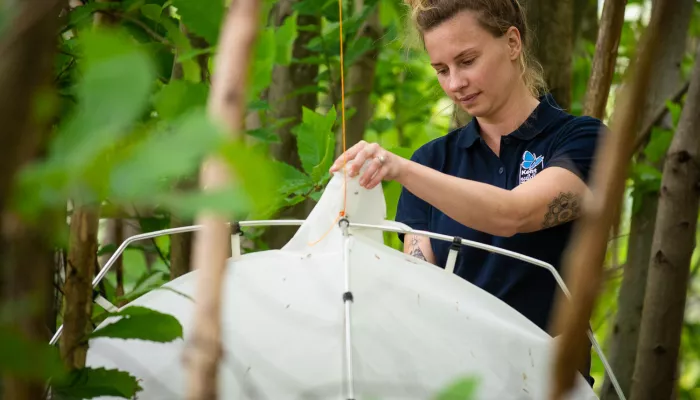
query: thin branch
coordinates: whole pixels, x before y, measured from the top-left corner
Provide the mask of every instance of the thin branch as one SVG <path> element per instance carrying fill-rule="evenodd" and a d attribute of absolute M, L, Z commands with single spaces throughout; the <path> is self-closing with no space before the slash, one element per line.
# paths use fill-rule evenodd
<path fill-rule="evenodd" d="M 654 112 L 651 119 L 649 120 L 641 131 L 636 140 L 634 146 L 634 152 L 637 153 L 643 150 L 644 146 L 650 137 L 654 126 L 658 125 L 664 117 L 668 114 L 669 110 L 665 102 L 658 107 Z M 678 103 L 688 90 L 690 82 L 687 81 L 667 100 L 673 103 Z"/>
<path fill-rule="evenodd" d="M 173 48 L 175 47 L 173 43 L 153 30 L 140 20 L 129 15 L 124 13 L 116 12 L 108 10 L 97 10 L 94 12 L 104 14 L 115 18 L 119 18 L 125 21 L 130 22 L 136 25 L 142 29 L 150 36 L 155 40 L 169 47 Z"/>

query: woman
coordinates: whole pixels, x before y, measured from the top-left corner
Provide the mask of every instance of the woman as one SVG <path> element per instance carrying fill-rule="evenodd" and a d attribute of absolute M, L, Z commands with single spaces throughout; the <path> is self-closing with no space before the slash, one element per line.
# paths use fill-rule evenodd
<path fill-rule="evenodd" d="M 412 227 L 494 245 L 548 262 L 558 269 L 582 201 L 589 193 L 587 183 L 602 125 L 601 121 L 588 117 L 575 117 L 561 110 L 550 94 L 544 94 L 544 85 L 535 63 L 528 56 L 528 32 L 523 11 L 517 0 L 424 0 L 428 4 L 412 4 L 414 18 L 438 80 L 445 93 L 474 118 L 470 123 L 422 146 L 407 160 L 385 150 L 375 143 L 358 143 L 335 161 L 330 172 L 338 171 L 345 161 L 353 161 L 348 167 L 348 174 L 355 177 L 366 160 L 370 164 L 359 180 L 365 188 L 373 188 L 383 180 L 395 180 L 403 186 L 395 219 Z M 497 297 L 547 331 L 557 283 L 548 271 L 524 262 L 469 247 L 462 247 L 453 272 Z M 444 266 L 451 244 L 409 234 L 403 239 L 404 251 L 439 266 Z"/>

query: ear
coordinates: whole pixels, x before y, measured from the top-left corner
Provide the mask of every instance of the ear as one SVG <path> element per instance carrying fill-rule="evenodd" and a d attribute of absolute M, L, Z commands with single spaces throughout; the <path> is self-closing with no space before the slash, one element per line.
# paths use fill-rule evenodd
<path fill-rule="evenodd" d="M 519 30 L 515 27 L 511 27 L 506 31 L 505 35 L 506 42 L 509 49 L 509 56 L 511 60 L 515 60 L 519 58 L 522 51 L 522 43 L 521 36 Z"/>

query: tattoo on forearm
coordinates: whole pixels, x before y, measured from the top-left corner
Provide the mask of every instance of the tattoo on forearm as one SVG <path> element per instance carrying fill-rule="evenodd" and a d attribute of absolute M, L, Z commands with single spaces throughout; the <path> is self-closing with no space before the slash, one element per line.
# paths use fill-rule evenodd
<path fill-rule="evenodd" d="M 571 192 L 566 193 L 562 192 L 548 205 L 548 210 L 544 217 L 543 228 L 549 228 L 575 219 L 579 217 L 581 212 L 580 197 Z"/>
<path fill-rule="evenodd" d="M 418 237 L 414 236 L 411 241 L 410 249 L 410 255 L 423 260 L 427 261 L 427 260 L 419 246 L 419 244 Z"/>

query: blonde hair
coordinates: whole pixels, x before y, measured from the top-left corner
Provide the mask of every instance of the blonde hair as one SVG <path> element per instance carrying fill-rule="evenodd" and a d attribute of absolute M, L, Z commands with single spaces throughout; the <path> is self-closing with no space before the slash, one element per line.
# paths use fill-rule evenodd
<path fill-rule="evenodd" d="M 537 98 L 546 93 L 547 89 L 542 67 L 530 52 L 531 38 L 531 33 L 527 25 L 525 12 L 518 0 L 403 0 L 411 9 L 411 16 L 422 38 L 423 34 L 462 11 L 473 11 L 481 26 L 496 37 L 500 37 L 505 34 L 510 27 L 515 27 L 520 33 L 522 41 L 522 49 L 520 57 L 521 78 L 532 95 Z"/>

